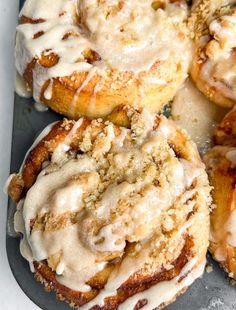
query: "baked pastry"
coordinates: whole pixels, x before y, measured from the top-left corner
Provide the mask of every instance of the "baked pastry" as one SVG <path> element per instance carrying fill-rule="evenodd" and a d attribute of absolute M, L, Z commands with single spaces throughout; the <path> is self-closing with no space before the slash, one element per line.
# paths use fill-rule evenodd
<path fill-rule="evenodd" d="M 236 44 L 235 40 L 236 32 L 236 2 L 231 0 L 199 0 L 194 3 L 190 20 L 190 26 L 191 26 L 194 38 L 194 53 L 193 60 L 190 71 L 193 79 L 200 90 L 212 101 L 224 107 L 232 107 L 236 101 L 236 69 L 235 65 L 236 61 Z"/>
<path fill-rule="evenodd" d="M 76 122 L 67 120 L 57 122 L 45 130 L 27 156 L 20 172 L 10 177 L 8 188 L 9 194 L 18 205 L 15 217 L 15 228 L 25 236 L 21 242 L 21 252 L 30 263 L 37 279 L 43 283 L 47 289 L 56 291 L 59 299 L 67 301 L 73 307 L 82 306 L 82 309 L 118 309 L 138 309 L 147 304 L 147 309 L 161 308 L 175 300 L 178 295 L 184 292 L 193 281 L 203 273 L 209 235 L 209 217 L 208 210 L 210 189 L 204 166 L 200 159 L 195 145 L 182 130 L 171 121 L 162 116 L 153 115 L 145 110 L 140 111 L 124 107 L 118 113 L 121 122 L 126 122 L 129 128 L 114 125 L 110 121 L 80 119 Z"/>
<path fill-rule="evenodd" d="M 83 115 L 90 118 L 106 116 L 117 106 L 121 104 L 138 105 L 146 107 L 153 111 L 159 111 L 165 103 L 171 100 L 186 77 L 190 59 L 190 40 L 187 34 L 187 28 L 184 22 L 187 17 L 188 9 L 184 0 L 168 0 L 154 1 L 150 0 L 108 1 L 82 0 L 78 1 L 70 0 L 48 1 L 42 0 L 26 0 L 20 15 L 20 24 L 17 28 L 15 53 L 17 70 L 24 79 L 28 89 L 32 89 L 34 99 L 45 104 L 54 110 L 76 120 Z"/>
<path fill-rule="evenodd" d="M 229 133 L 232 133 L 236 131 L 236 118 L 235 111 L 231 111 L 225 118 L 216 130 L 215 141 L 221 144 L 214 147 L 209 151 L 205 157 L 205 159 L 211 183 L 213 186 L 213 198 L 216 206 L 211 214 L 211 237 L 210 250 L 213 256 L 223 267 L 229 274 L 230 277 L 236 279 L 236 232 L 235 228 L 236 214 L 236 190 L 235 186 L 236 182 L 236 141 L 235 136 L 229 137 Z M 230 131 L 230 123 L 233 127 Z"/>

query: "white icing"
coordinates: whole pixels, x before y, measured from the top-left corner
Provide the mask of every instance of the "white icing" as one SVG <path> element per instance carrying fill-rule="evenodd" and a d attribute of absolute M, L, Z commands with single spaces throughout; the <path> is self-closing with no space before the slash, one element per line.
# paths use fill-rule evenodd
<path fill-rule="evenodd" d="M 187 263 L 178 276 L 169 281 L 161 281 L 161 282 L 142 292 L 136 294 L 132 296 L 122 303 L 118 308 L 119 310 L 133 309 L 139 300 L 143 300 L 145 299 L 149 302 L 142 308 L 150 309 L 154 309 L 159 306 L 163 303 L 168 302 L 182 289 L 192 284 L 192 282 L 203 274 L 205 266 L 205 261 L 201 263 L 197 266 L 196 257 Z M 81 307 L 82 310 L 88 310 L 95 305 L 103 305 L 102 301 L 107 295 L 100 293 L 96 298 L 89 303 Z"/>
<path fill-rule="evenodd" d="M 203 274 L 205 266 L 205 261 L 197 266 L 193 266 L 197 261 L 193 259 L 189 262 L 181 272 L 179 276 L 169 281 L 163 281 L 158 284 L 153 286 L 149 289 L 143 292 L 137 294 L 129 298 L 123 303 L 119 306 L 119 310 L 133 309 L 139 300 L 147 299 L 148 303 L 141 309 L 146 309 L 150 310 L 155 308 L 165 303 L 167 303 L 179 292 L 184 288 L 189 286 L 193 283 L 195 279 L 199 277 Z M 181 279 L 184 275 L 185 279 Z"/>
<path fill-rule="evenodd" d="M 32 251 L 30 246 L 27 240 L 26 235 L 25 226 L 22 211 L 23 213 L 23 210 L 24 200 L 21 200 L 17 205 L 17 210 L 14 216 L 14 228 L 17 233 L 21 233 L 20 250 L 21 254 L 29 263 L 31 271 L 34 272 L 33 259 Z"/>
<path fill-rule="evenodd" d="M 151 67 L 155 59 L 166 60 L 173 50 L 168 43 L 166 32 L 170 35 L 169 40 L 174 35 L 172 43 L 179 45 L 174 34 L 173 28 L 166 22 L 169 15 L 169 11 L 159 10 L 156 11 L 151 8 L 152 1 L 125 1 L 120 11 L 116 14 L 110 14 L 107 18 L 105 15 L 109 5 L 118 6 L 118 0 L 111 4 L 106 1 L 97 6 L 95 0 L 79 1 L 79 9 L 82 13 L 83 22 L 93 37 L 99 54 L 113 67 L 125 70 L 141 71 Z M 186 13 L 186 9 L 182 5 L 181 9 Z"/>
<path fill-rule="evenodd" d="M 35 102 L 34 104 L 34 108 L 39 112 L 47 112 L 48 111 L 48 107 L 40 102 Z"/>
<path fill-rule="evenodd" d="M 95 107 L 98 93 L 101 91 L 104 85 L 104 80 L 102 77 L 99 82 L 98 82 L 94 88 L 92 95 L 90 99 L 90 101 L 88 105 L 87 110 L 88 115 L 89 117 L 90 113 L 93 113 L 94 107 Z"/>
<path fill-rule="evenodd" d="M 65 212 L 71 210 L 75 211 L 76 207 L 78 211 L 83 207 L 82 202 L 78 203 L 75 203 L 75 206 L 68 203 L 75 200 L 79 202 L 79 198 L 77 195 L 81 196 L 80 182 L 78 181 L 78 187 L 79 193 L 74 194 L 73 187 L 75 186 L 69 187 L 67 193 L 69 190 L 71 195 L 75 195 L 76 197 L 65 196 L 65 199 L 69 199 L 69 201 L 62 201 L 53 195 L 55 195 L 53 190 L 57 188 L 64 187 L 63 186 L 68 179 L 73 181 L 72 177 L 95 169 L 95 164 L 93 160 L 85 157 L 79 161 L 72 160 L 62 166 L 60 169 L 50 173 L 51 174 L 44 174 L 44 169 L 39 175 L 37 181 L 31 188 L 28 192 L 24 204 L 24 210 L 23 212 L 26 228 L 27 233 L 30 233 L 30 220 L 35 218 L 37 214 L 42 215 L 52 210 L 53 214 L 59 214 L 64 211 L 63 206 L 66 206 Z M 48 204 L 45 202 L 50 201 L 50 197 L 58 203 Z M 60 196 L 60 192 L 57 191 L 56 195 Z M 62 188 L 62 190 L 66 191 L 66 188 Z M 44 195 L 40 194 L 44 191 Z"/>
<path fill-rule="evenodd" d="M 54 162 L 56 163 L 60 163 L 61 160 L 63 162 L 65 154 L 65 153 L 69 151 L 70 147 L 67 143 L 60 143 L 56 148 L 53 153 L 51 158 L 51 162 L 54 163 Z"/>
<path fill-rule="evenodd" d="M 57 146 L 54 151 L 51 158 L 51 162 L 55 163 L 59 163 L 62 161 L 63 163 L 63 159 L 65 154 L 70 148 L 70 146 L 71 140 L 76 133 L 77 130 L 79 129 L 83 122 L 83 118 L 81 118 L 77 121 L 76 121 L 69 133 L 66 137 L 64 141 Z"/>
<path fill-rule="evenodd" d="M 28 16 L 36 20 L 41 18 L 46 19 L 53 19 L 58 17 L 58 12 L 63 12 L 64 8 L 64 0 L 59 0 L 51 2 L 48 0 L 39 0 L 41 1 L 35 0 L 29 0 L 31 1 L 26 1 L 20 13 L 20 16 Z"/>
<path fill-rule="evenodd" d="M 16 72 L 15 81 L 15 92 L 21 97 L 28 98 L 32 97 L 32 93 L 31 89 L 27 86 L 25 81 L 24 80 L 18 72 Z"/>
<path fill-rule="evenodd" d="M 34 142 L 29 149 L 26 154 L 23 161 L 21 166 L 20 168 L 20 172 L 21 172 L 25 163 L 25 161 L 31 150 L 35 148 L 35 147 L 41 140 L 47 136 L 52 129 L 53 127 L 57 122 L 55 122 L 50 124 L 37 136 L 37 137 Z"/>
<path fill-rule="evenodd" d="M 49 100 L 52 99 L 53 84 L 53 79 L 51 79 L 49 84 L 44 93 L 44 95 L 45 99 Z"/>
<path fill-rule="evenodd" d="M 94 76 L 95 75 L 97 70 L 96 67 L 94 67 L 90 69 L 88 73 L 86 78 L 82 84 L 77 90 L 72 101 L 71 108 L 71 113 L 73 113 L 76 107 L 76 105 L 78 101 L 79 96 L 81 92 L 88 84 Z M 95 89 L 94 92 L 96 91 Z"/>
<path fill-rule="evenodd" d="M 236 46 L 236 16 L 232 16 L 226 15 L 227 16 L 223 16 L 216 20 L 214 20 L 210 23 L 209 28 L 210 32 L 214 34 L 216 39 L 223 42 L 224 43 L 223 48 L 226 50 L 230 50 L 234 47 Z"/>
<path fill-rule="evenodd" d="M 132 257 L 128 257 L 123 260 L 120 266 L 113 271 L 110 277 L 103 290 L 100 291 L 99 295 L 87 304 L 82 307 L 82 310 L 90 309 L 95 306 L 98 305 L 102 307 L 106 298 L 116 295 L 118 288 L 132 275 L 143 267 L 145 262 L 148 258 L 150 243 L 145 243 L 145 241 L 142 245 L 142 249 L 138 256 Z M 135 305 L 138 301 L 140 295 L 145 295 L 151 297 L 150 290 L 157 292 L 161 291 L 161 287 L 172 282 L 170 281 L 165 281 L 157 284 L 148 290 L 145 290 L 144 293 L 139 293 L 130 298 L 118 307 L 125 310 L 128 303 L 129 305 L 129 299 L 132 303 L 135 299 L 135 303 L 131 309 L 133 309 Z M 178 277 L 174 279 L 174 282 L 187 272 L 189 272 L 193 266 L 196 262 L 196 258 L 195 258 L 183 268 L 181 273 Z M 192 219 L 186 222 L 176 234 L 174 238 L 178 239 L 192 224 Z M 155 299 L 155 306 L 150 309 L 153 309 L 162 303 Z M 171 290 L 170 297 L 175 296 Z M 178 292 L 179 288 L 176 288 L 176 292 Z M 172 299 L 170 298 L 167 301 Z"/>
<path fill-rule="evenodd" d="M 121 127 L 121 132 L 119 136 L 117 138 L 116 136 L 115 142 L 112 147 L 112 151 L 117 152 L 119 152 L 122 148 L 124 145 L 125 139 L 127 135 L 129 130 L 123 127 Z M 123 159 L 124 161 L 124 157 L 120 158 L 119 157 L 117 154 L 116 160 L 118 160 L 117 165 L 117 166 L 122 165 Z"/>
<path fill-rule="evenodd" d="M 159 85 L 165 85 L 167 82 L 165 80 L 156 78 L 154 77 L 146 77 L 145 80 L 147 82 L 150 84 Z"/>
<path fill-rule="evenodd" d="M 221 59 L 216 62 L 211 61 L 207 61 L 202 68 L 201 73 L 203 79 L 207 81 L 210 85 L 214 87 L 224 94 L 226 97 L 234 100 L 236 98 L 235 83 L 235 77 L 236 79 L 235 70 L 235 57 L 236 59 L 235 53 L 231 53 L 233 54 L 227 54 L 227 57 Z"/>
<path fill-rule="evenodd" d="M 78 225 L 73 225 L 65 229 L 49 232 L 35 231 L 31 234 L 30 241 L 34 259 L 39 261 L 47 258 L 51 255 L 62 252 L 60 263 L 59 274 L 56 279 L 62 284 L 66 285 L 67 287 L 81 291 L 89 291 L 90 287 L 84 283 L 99 271 L 104 268 L 106 262 L 96 263 L 96 255 L 84 247 L 79 238 L 79 229 Z M 79 260 L 79 264 L 74 263 Z M 62 267 L 64 270 L 60 270 Z"/>

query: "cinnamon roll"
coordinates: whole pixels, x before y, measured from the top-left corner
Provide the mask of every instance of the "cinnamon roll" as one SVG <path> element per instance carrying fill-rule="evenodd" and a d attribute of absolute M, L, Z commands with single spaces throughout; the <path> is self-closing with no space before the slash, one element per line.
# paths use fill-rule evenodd
<path fill-rule="evenodd" d="M 194 4 L 190 21 L 194 38 L 194 54 L 193 61 L 191 65 L 191 74 L 198 88 L 212 101 L 222 106 L 231 107 L 236 103 L 236 69 L 235 65 L 236 61 L 236 44 L 235 40 L 236 32 L 236 2 L 233 0 L 198 0 Z"/>
<path fill-rule="evenodd" d="M 220 144 L 212 148 L 205 157 L 205 159 L 211 183 L 214 186 L 213 195 L 215 207 L 211 215 L 211 237 L 210 250 L 214 258 L 219 262 L 232 278 L 236 279 L 236 232 L 235 228 L 236 220 L 236 151 L 236 140 L 233 134 L 236 130 L 236 119 L 235 110 L 228 114 L 216 130 L 215 141 Z M 233 135 L 230 137 L 230 132 Z"/>
<path fill-rule="evenodd" d="M 16 230 L 22 233 L 21 253 L 29 262 L 37 280 L 43 283 L 48 290 L 54 290 L 60 300 L 66 300 L 71 306 L 83 309 L 148 309 L 161 308 L 175 300 L 178 295 L 184 292 L 191 283 L 203 274 L 206 252 L 208 247 L 210 190 L 204 165 L 201 161 L 195 145 L 186 134 L 171 121 L 162 116 L 153 115 L 146 111 L 123 107 L 119 115 L 121 120 L 125 114 L 126 127 L 115 125 L 109 121 L 80 119 L 76 122 L 67 120 L 57 122 L 45 130 L 33 148 L 29 152 L 19 173 L 11 176 L 8 187 L 9 194 L 17 204 L 15 219 Z"/>
<path fill-rule="evenodd" d="M 27 89 L 32 90 L 34 99 L 48 106 L 54 110 L 76 120 L 83 115 L 90 118 L 107 116 L 117 105 L 124 104 L 144 106 L 153 111 L 158 111 L 172 98 L 186 77 L 190 58 L 190 41 L 188 37 L 185 22 L 189 10 L 184 0 L 164 0 L 158 1 L 148 0 L 108 1 L 82 0 L 78 1 L 70 0 L 60 0 L 54 1 L 46 0 L 27 0 L 20 14 L 20 23 L 17 28 L 15 54 L 17 71 L 27 84 Z"/>

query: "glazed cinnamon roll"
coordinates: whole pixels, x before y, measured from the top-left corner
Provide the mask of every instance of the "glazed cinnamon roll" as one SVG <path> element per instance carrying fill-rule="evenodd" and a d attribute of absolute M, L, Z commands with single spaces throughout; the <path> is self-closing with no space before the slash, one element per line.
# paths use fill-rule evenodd
<path fill-rule="evenodd" d="M 145 110 L 138 111 L 124 106 L 118 113 L 121 121 L 126 123 L 127 127 L 115 125 L 109 121 L 98 119 L 91 121 L 81 118 L 77 122 L 68 120 L 60 121 L 47 128 L 34 147 L 28 154 L 19 173 L 11 176 L 8 187 L 8 191 L 13 200 L 18 203 L 15 218 L 15 229 L 22 233 L 21 248 L 22 255 L 29 261 L 37 280 L 41 281 L 48 290 L 55 290 L 59 299 L 67 301 L 71 306 L 83 309 L 148 309 L 161 308 L 175 300 L 178 295 L 184 292 L 191 283 L 203 273 L 206 253 L 208 245 L 210 189 L 204 166 L 200 159 L 195 145 L 186 134 L 171 121 L 162 116 L 153 115 Z"/>
<path fill-rule="evenodd" d="M 233 0 L 199 0 L 194 3 L 190 24 L 192 28 L 194 39 L 194 54 L 193 61 L 191 65 L 191 74 L 198 88 L 212 101 L 222 106 L 231 107 L 236 103 L 236 69 L 235 65 L 236 61 L 236 44 L 235 40 L 236 32 L 236 2 Z"/>
<path fill-rule="evenodd" d="M 220 144 L 212 148 L 205 157 L 205 159 L 211 183 L 214 186 L 213 195 L 215 207 L 211 215 L 211 237 L 210 250 L 214 258 L 219 262 L 232 278 L 236 279 L 236 232 L 235 228 L 236 220 L 236 151 L 236 140 L 234 134 L 236 130 L 236 119 L 235 110 L 228 114 L 216 130 L 215 141 Z"/>
<path fill-rule="evenodd" d="M 27 0 L 20 14 L 20 24 L 17 28 L 15 53 L 17 70 L 21 77 L 25 80 L 28 90 L 32 89 L 34 100 L 45 104 L 54 110 L 76 120 L 81 116 L 86 116 L 90 118 L 107 116 L 118 104 L 141 105 L 153 111 L 158 111 L 172 98 L 186 77 L 190 58 L 190 41 L 188 37 L 185 22 L 188 10 L 185 0 L 166 0 L 156 1 L 150 0 L 108 1 L 82 0 L 78 1 L 68 0 L 47 1 L 43 0 Z"/>

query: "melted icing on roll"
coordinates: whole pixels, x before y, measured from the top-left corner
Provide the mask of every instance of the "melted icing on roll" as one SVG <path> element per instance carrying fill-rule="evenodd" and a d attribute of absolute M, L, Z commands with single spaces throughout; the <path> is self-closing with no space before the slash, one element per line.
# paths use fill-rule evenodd
<path fill-rule="evenodd" d="M 221 245 L 217 250 L 215 255 L 218 260 L 221 261 L 225 261 L 226 259 L 226 254 L 222 254 L 226 252 L 227 245 L 234 247 L 236 247 L 236 232 L 235 228 L 236 222 L 236 211 L 234 203 L 234 199 L 233 202 L 231 206 L 231 210 L 228 211 L 228 218 L 226 221 L 225 225 L 224 225 L 217 231 L 212 231 L 212 241 L 221 243 Z M 214 150 L 220 154 L 229 162 L 230 166 L 230 168 L 235 169 L 236 165 L 236 148 L 234 147 L 228 147 L 216 146 L 212 149 Z M 214 169 L 217 161 L 214 158 L 208 162 L 208 166 L 212 169 Z"/>
<path fill-rule="evenodd" d="M 48 111 L 48 107 L 43 104 L 40 102 L 35 102 L 34 105 L 34 109 L 35 107 L 36 111 L 40 112 L 44 112 Z"/>
<path fill-rule="evenodd" d="M 236 8 L 228 15 L 224 15 L 214 20 L 210 19 L 209 26 L 209 32 L 212 38 L 206 45 L 206 54 L 208 58 L 205 64 L 203 65 L 201 73 L 203 79 L 207 81 L 212 87 L 216 87 L 219 91 L 223 93 L 225 97 L 236 100 L 236 55 L 235 51 L 236 45 Z"/>
<path fill-rule="evenodd" d="M 155 309 L 156 306 L 164 304 L 167 302 L 180 291 L 186 287 L 192 284 L 195 279 L 202 276 L 205 266 L 205 261 L 200 264 L 197 268 L 191 269 L 197 261 L 194 259 L 189 262 L 181 272 L 179 276 L 170 281 L 164 281 L 157 285 L 152 287 L 148 290 L 144 292 L 138 294 L 126 300 L 119 308 L 119 310 L 134 309 L 136 305 L 138 300 L 148 300 L 147 304 L 141 309 Z"/>
<path fill-rule="evenodd" d="M 236 155 L 236 147 L 218 145 L 213 147 L 206 155 L 205 159 L 211 180 L 215 190 L 214 197 L 216 205 L 216 210 L 213 210 L 211 230 L 211 236 L 213 255 L 218 261 L 223 263 L 227 261 L 232 254 L 233 256 L 233 251 L 229 251 L 229 247 L 236 247 L 236 233 L 235 229 L 236 219 L 235 200 L 236 202 L 235 179 Z"/>
<path fill-rule="evenodd" d="M 207 211 L 206 205 L 209 201 L 209 188 L 203 165 L 199 158 L 194 144 L 186 138 L 186 148 L 193 151 L 192 156 L 177 156 L 171 142 L 178 130 L 175 125 L 164 117 L 152 115 L 146 111 L 139 113 L 131 109 L 128 113 L 131 123 L 131 129 L 123 128 L 101 120 L 93 120 L 84 130 L 79 145 L 80 153 L 76 153 L 70 146 L 84 122 L 83 118 L 74 123 L 65 139 L 57 146 L 45 168 L 42 169 L 35 182 L 20 203 L 15 220 L 15 229 L 24 235 L 21 248 L 22 254 L 31 263 L 46 260 L 48 265 L 55 273 L 58 282 L 73 290 L 87 292 L 91 290 L 88 281 L 112 262 L 119 262 L 111 273 L 105 286 L 94 300 L 83 307 L 88 310 L 94 305 L 103 305 L 106 298 L 115 295 L 123 283 L 136 273 L 152 274 L 164 268 L 168 270 L 174 268 L 172 264 L 181 254 L 188 234 L 194 234 L 193 226 L 195 222 L 206 221 Z M 192 253 L 187 259 L 186 265 L 178 276 L 169 281 L 159 283 L 145 293 L 138 294 L 137 298 L 146 296 L 151 306 L 154 302 L 153 294 L 160 294 L 154 305 L 158 306 L 187 286 L 203 272 L 203 255 L 191 257 Z M 123 308 L 138 301 L 134 296 L 128 301 L 124 303 Z M 126 252 L 129 245 L 135 247 L 132 255 Z M 162 295 L 163 291 L 169 284 L 170 290 L 168 294 Z M 198 204 L 204 204 L 205 211 L 200 211 Z"/>
<path fill-rule="evenodd" d="M 162 1 L 162 6 L 156 8 L 151 0 L 144 1 L 140 0 L 132 1 L 107 1 L 83 0 L 78 1 L 70 0 L 62 0 L 54 1 L 53 6 L 49 0 L 27 0 L 20 14 L 22 18 L 29 18 L 35 22 L 21 24 L 17 27 L 16 46 L 16 67 L 22 77 L 32 59 L 39 59 L 44 55 L 57 55 L 58 59 L 52 67 L 48 68 L 37 63 L 33 70 L 33 90 L 35 100 L 39 101 L 42 87 L 46 81 L 59 77 L 71 76 L 75 71 L 82 72 L 88 72 L 90 78 L 85 81 L 80 91 L 86 86 L 95 74 L 105 77 L 109 70 L 133 71 L 137 76 L 143 71 L 150 69 L 157 61 L 161 62 L 177 54 L 181 61 L 181 66 L 188 67 L 190 53 L 189 48 L 189 42 L 182 37 L 186 36 L 175 26 L 187 18 L 187 7 L 184 1 Z M 85 54 L 89 51 L 96 56 L 93 62 L 88 61 Z M 44 96 L 48 101 L 52 94 L 46 90 Z"/>
<path fill-rule="evenodd" d="M 32 97 L 32 92 L 30 88 L 28 87 L 27 87 L 26 83 L 23 78 L 22 78 L 18 72 L 16 72 L 15 81 L 15 91 L 19 96 L 24 98 L 28 98 Z"/>

